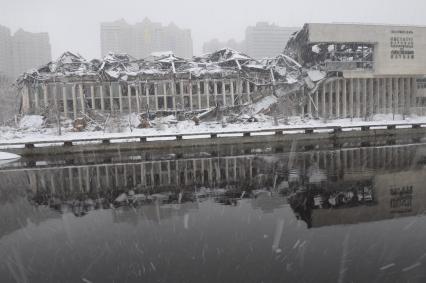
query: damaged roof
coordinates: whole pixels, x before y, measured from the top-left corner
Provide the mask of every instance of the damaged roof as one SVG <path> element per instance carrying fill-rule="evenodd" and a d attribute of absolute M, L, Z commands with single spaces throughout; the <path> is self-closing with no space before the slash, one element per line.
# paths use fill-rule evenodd
<path fill-rule="evenodd" d="M 139 79 L 149 76 L 159 79 L 172 76 L 182 76 L 198 78 L 211 76 L 222 77 L 239 76 L 247 79 L 254 78 L 270 79 L 272 72 L 274 81 L 284 83 L 294 83 L 301 74 L 300 65 L 290 57 L 281 54 L 274 58 L 258 61 L 245 54 L 229 48 L 225 48 L 202 56 L 194 57 L 190 60 L 177 57 L 171 52 L 157 52 L 144 59 L 137 59 L 127 54 L 110 53 L 101 60 L 95 59 L 89 61 L 80 55 L 68 51 L 64 53 L 57 59 L 37 69 L 30 70 L 22 75 L 18 80 L 18 84 L 41 81 L 59 81 L 69 78 L 85 80 L 108 81 L 123 81 Z"/>

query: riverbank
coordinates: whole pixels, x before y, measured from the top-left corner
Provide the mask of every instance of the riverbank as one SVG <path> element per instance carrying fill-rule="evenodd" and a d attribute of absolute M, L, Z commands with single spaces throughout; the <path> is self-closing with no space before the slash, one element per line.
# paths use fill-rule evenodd
<path fill-rule="evenodd" d="M 239 132 L 250 131 L 300 130 L 301 128 L 340 127 L 356 127 L 380 125 L 393 125 L 416 124 L 426 123 L 426 117 L 412 116 L 404 118 L 400 115 L 395 115 L 395 118 L 391 115 L 375 115 L 371 120 L 367 121 L 360 119 L 341 119 L 328 121 L 311 119 L 302 119 L 299 117 L 291 117 L 285 122 L 279 120 L 277 125 L 271 116 L 261 116 L 257 122 L 224 123 L 218 122 L 203 122 L 197 125 L 192 121 L 175 121 L 172 116 L 161 119 L 161 123 L 155 120 L 157 126 L 150 128 L 139 129 L 132 127 L 123 127 L 116 132 L 112 132 L 91 130 L 80 132 L 73 132 L 72 128 L 69 124 L 61 129 L 62 134 L 58 135 L 58 128 L 40 126 L 29 123 L 20 127 L 0 127 L 0 148 L 7 148 L 7 145 L 44 142 L 67 141 L 78 141 L 83 144 L 85 139 L 89 142 L 96 140 L 127 138 L 147 136 L 151 140 L 156 140 L 173 139 L 164 136 L 189 135 L 208 135 L 218 133 L 222 134 Z"/>

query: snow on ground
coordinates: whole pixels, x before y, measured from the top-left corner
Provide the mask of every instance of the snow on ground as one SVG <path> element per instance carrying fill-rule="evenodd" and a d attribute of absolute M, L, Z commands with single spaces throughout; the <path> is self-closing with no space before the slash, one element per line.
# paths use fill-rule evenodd
<path fill-rule="evenodd" d="M 24 116 L 19 123 L 19 127 L 22 129 L 41 129 L 44 123 L 44 119 L 42 116 L 38 115 L 26 115 L 28 116 Z"/>
<path fill-rule="evenodd" d="M 123 137 L 153 136 L 155 137 L 148 140 L 161 139 L 155 136 L 181 134 L 183 135 L 196 133 L 201 135 L 205 134 L 221 132 L 237 132 L 253 130 L 262 130 L 289 129 L 301 127 L 332 126 L 349 126 L 378 125 L 416 123 L 426 123 L 426 116 L 419 117 L 415 116 L 406 117 L 405 120 L 399 115 L 395 115 L 394 120 L 391 113 L 390 115 L 376 115 L 369 121 L 365 121 L 361 118 L 353 119 L 328 120 L 302 119 L 299 117 L 289 117 L 287 125 L 280 120 L 278 126 L 274 126 L 273 118 L 268 116 L 259 115 L 259 122 L 250 122 L 227 124 L 224 125 L 220 122 L 202 122 L 197 127 L 194 122 L 189 120 L 185 121 L 177 122 L 173 116 L 165 117 L 158 119 L 154 122 L 162 125 L 146 129 L 129 128 L 128 124 L 119 132 L 112 133 L 100 131 L 72 132 L 70 126 L 62 129 L 62 135 L 58 137 L 56 128 L 41 128 L 21 127 L 17 128 L 7 127 L 0 127 L 0 144 L 19 143 L 43 141 L 86 139 L 118 138 Z M 39 125 L 40 119 L 35 125 Z M 167 123 L 170 121 L 174 121 L 174 123 Z M 132 116 L 131 120 L 135 119 Z M 132 120 L 131 124 L 135 123 Z"/>

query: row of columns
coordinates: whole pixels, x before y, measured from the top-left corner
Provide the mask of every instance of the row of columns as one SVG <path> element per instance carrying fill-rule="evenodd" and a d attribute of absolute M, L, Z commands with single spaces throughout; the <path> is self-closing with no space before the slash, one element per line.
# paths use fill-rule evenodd
<path fill-rule="evenodd" d="M 225 106 L 233 106 L 252 102 L 251 92 L 257 92 L 257 86 L 249 81 L 237 79 L 216 79 L 210 80 L 204 79 L 202 80 L 174 80 L 151 82 L 135 82 L 124 85 L 117 82 L 109 83 L 88 84 L 76 83 L 53 83 L 45 84 L 35 87 L 30 86 L 23 89 L 23 106 L 24 112 L 37 112 L 44 108 L 57 107 L 67 117 L 71 116 L 78 117 L 80 112 L 85 113 L 90 105 L 91 110 L 108 111 L 113 111 L 121 113 L 141 113 L 148 107 L 152 110 L 197 110 L 206 109 L 219 104 Z"/>
<path fill-rule="evenodd" d="M 416 79 L 411 77 L 405 77 L 403 78 L 352 78 L 346 79 L 342 78 L 326 80 L 314 93 L 310 93 L 306 103 L 307 114 L 313 117 L 333 118 L 364 117 L 368 117 L 375 114 L 403 114 L 407 115 L 411 113 L 411 108 L 416 106 L 417 88 Z"/>

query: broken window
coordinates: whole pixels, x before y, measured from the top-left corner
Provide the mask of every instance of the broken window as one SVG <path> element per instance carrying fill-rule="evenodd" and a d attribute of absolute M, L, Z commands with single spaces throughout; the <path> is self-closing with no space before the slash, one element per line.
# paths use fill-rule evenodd
<path fill-rule="evenodd" d="M 176 90 L 176 94 L 178 95 L 182 94 L 181 93 L 180 83 L 178 82 L 175 83 Z"/>
<path fill-rule="evenodd" d="M 231 90 L 231 84 L 230 83 L 226 83 L 225 86 L 225 92 L 226 94 L 230 94 Z"/>
<path fill-rule="evenodd" d="M 167 109 L 172 109 L 174 108 L 173 101 L 173 97 L 170 97 L 170 96 L 166 98 L 167 104 Z"/>
<path fill-rule="evenodd" d="M 200 85 L 200 92 L 201 94 L 205 94 L 204 91 L 204 82 L 201 82 Z"/>
<path fill-rule="evenodd" d="M 188 96 L 185 96 L 184 99 L 184 107 L 186 108 L 190 108 L 190 100 Z"/>
<path fill-rule="evenodd" d="M 192 87 L 192 94 L 197 94 L 198 92 L 197 83 L 193 83 L 195 82 L 191 83 Z"/>
<path fill-rule="evenodd" d="M 149 95 L 155 95 L 155 85 L 153 84 L 149 84 L 149 88 L 148 89 Z"/>
<path fill-rule="evenodd" d="M 160 109 L 164 109 L 164 105 L 165 107 L 164 102 L 164 97 L 158 97 L 158 108 Z"/>
<path fill-rule="evenodd" d="M 214 83 L 213 81 L 209 81 L 208 84 L 208 94 L 214 94 Z"/>
<path fill-rule="evenodd" d="M 223 82 L 219 81 L 217 83 L 217 94 L 222 94 L 222 83 Z"/>

